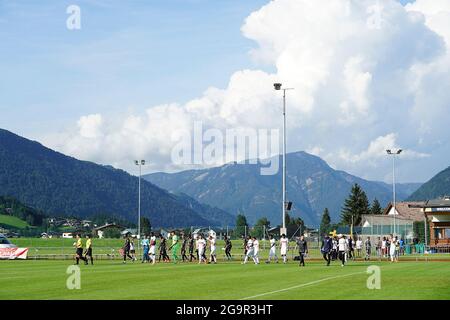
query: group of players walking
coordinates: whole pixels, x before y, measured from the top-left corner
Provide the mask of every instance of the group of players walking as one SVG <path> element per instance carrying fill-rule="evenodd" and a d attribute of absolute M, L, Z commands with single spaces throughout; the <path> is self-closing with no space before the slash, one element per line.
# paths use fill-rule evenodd
<path fill-rule="evenodd" d="M 244 238 L 243 249 L 244 247 L 244 259 L 243 264 L 247 263 L 249 259 L 253 260 L 255 264 L 259 264 L 259 251 L 260 253 L 259 240 L 255 237 Z M 269 237 L 269 242 L 270 246 L 268 259 L 265 263 L 270 263 L 272 260 L 278 263 L 277 248 L 277 242 L 271 234 Z M 280 254 L 283 260 L 283 264 L 287 262 L 287 255 L 289 244 L 289 239 L 283 233 L 279 241 Z"/>
<path fill-rule="evenodd" d="M 199 263 L 217 263 L 216 242 L 216 238 L 212 236 L 206 237 L 200 234 L 195 239 L 192 235 L 179 237 L 175 232 L 171 232 L 169 240 L 173 241 L 168 249 L 167 246 L 167 239 L 162 235 L 159 236 L 159 244 L 157 247 L 156 238 L 153 232 L 149 235 L 151 236 L 145 235 L 141 241 L 141 245 L 143 249 L 142 263 L 149 263 L 156 264 L 156 249 L 159 252 L 158 262 L 169 262 L 178 263 L 179 261 L 188 262 L 196 261 Z M 225 253 L 228 260 L 232 259 L 231 252 L 232 245 L 231 241 L 225 236 Z M 127 238 L 123 250 L 126 254 L 128 246 L 128 242 L 134 243 L 132 239 Z M 209 257 L 206 256 L 207 246 L 210 248 Z M 131 261 L 136 261 L 135 257 L 131 256 Z M 124 253 L 124 263 L 127 257 Z M 171 257 L 167 254 L 171 251 Z M 181 248 L 181 252 L 179 253 L 180 248 Z"/>
<path fill-rule="evenodd" d="M 178 263 L 179 261 L 212 264 L 217 264 L 216 239 L 213 235 L 204 237 L 201 233 L 195 236 L 191 235 L 179 237 L 174 231 L 170 233 L 169 240 L 159 234 L 159 242 L 157 246 L 157 238 L 153 232 L 149 235 L 145 235 L 140 242 L 143 254 L 140 262 L 154 264 L 158 261 Z M 351 236 L 347 237 L 341 234 L 333 237 L 326 235 L 323 240 L 320 251 L 328 267 L 332 261 L 340 260 L 343 267 L 348 260 L 354 260 L 360 257 L 363 249 L 363 241 L 359 237 L 355 242 Z M 384 236 L 383 240 L 379 237 L 375 244 L 376 250 L 379 258 L 390 257 L 391 262 L 397 261 L 401 250 L 402 241 L 390 234 L 389 238 Z M 289 249 L 289 239 L 283 233 L 278 241 L 270 234 L 269 239 L 269 254 L 266 263 L 279 262 L 277 252 L 278 248 L 283 263 L 287 263 L 287 256 Z M 243 265 L 252 260 L 256 264 L 260 264 L 260 243 L 256 237 L 243 237 Z M 92 240 L 90 236 L 86 235 L 86 250 L 83 252 L 83 243 L 79 233 L 74 244 L 76 248 L 75 260 L 77 265 L 81 259 L 87 265 L 90 261 L 93 265 Z M 123 246 L 119 251 L 123 258 L 123 264 L 129 259 L 133 262 L 137 261 L 134 238 L 126 237 Z M 308 245 L 303 235 L 295 239 L 295 245 L 299 255 L 294 259 L 299 261 L 299 266 L 305 266 L 305 258 L 308 254 Z M 234 259 L 231 253 L 232 247 L 232 241 L 225 235 L 223 250 L 225 254 L 225 259 L 229 261 Z M 364 242 L 365 255 L 364 260 L 370 260 L 372 248 L 370 236 Z M 167 241 L 172 241 L 168 248 Z M 207 248 L 210 252 L 207 257 Z M 171 257 L 167 253 L 171 251 Z"/>
<path fill-rule="evenodd" d="M 363 240 L 359 237 L 355 242 L 351 236 L 347 237 L 341 234 L 333 237 L 327 235 L 322 242 L 321 252 L 325 261 L 327 262 L 327 266 L 329 266 L 331 261 L 339 259 L 341 261 L 341 265 L 344 266 L 347 260 L 355 260 L 355 258 L 360 258 L 363 250 Z M 383 241 L 379 236 L 375 243 L 375 247 L 378 259 L 386 258 L 390 258 L 391 262 L 398 262 L 398 258 L 401 252 L 403 240 L 400 240 L 391 234 L 389 237 L 383 237 Z M 370 237 L 368 237 L 364 242 L 364 247 L 365 255 L 364 260 L 370 260 L 372 252 L 372 243 Z M 356 255 L 355 252 L 355 246 L 356 248 Z"/>

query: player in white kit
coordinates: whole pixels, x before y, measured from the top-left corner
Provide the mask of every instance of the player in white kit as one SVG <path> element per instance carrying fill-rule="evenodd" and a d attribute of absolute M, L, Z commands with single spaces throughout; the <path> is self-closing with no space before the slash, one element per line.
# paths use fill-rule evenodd
<path fill-rule="evenodd" d="M 278 264 L 278 257 L 276 253 L 276 241 L 272 235 L 269 236 L 270 241 L 270 245 L 268 261 L 267 259 L 266 263 L 270 263 L 271 261 L 271 259 L 275 259 Z"/>
<path fill-rule="evenodd" d="M 255 263 L 255 264 L 259 264 L 259 242 L 257 238 L 255 237 L 253 237 L 253 244 L 254 252 L 253 259 Z"/>
<path fill-rule="evenodd" d="M 152 264 L 155 264 L 156 260 L 156 253 L 155 255 L 156 249 L 156 237 L 153 232 L 151 232 L 151 236 L 149 242 L 150 247 L 149 251 L 150 259 L 152 260 Z"/>
<path fill-rule="evenodd" d="M 253 239 L 250 237 L 248 241 L 246 246 L 247 248 L 247 252 L 245 257 L 244 260 L 243 264 L 246 264 L 249 258 L 252 258 L 255 262 L 256 264 L 256 260 L 254 258 L 254 248 Z"/>
<path fill-rule="evenodd" d="M 283 259 L 283 263 L 286 263 L 287 261 L 287 256 L 288 246 L 289 240 L 287 239 L 285 234 L 282 234 L 282 235 L 279 241 L 280 241 L 280 250 L 281 256 Z"/>
<path fill-rule="evenodd" d="M 397 260 L 396 255 L 396 251 L 397 237 L 395 237 L 391 235 L 391 237 L 389 249 L 389 255 L 392 263 L 393 262 L 395 261 L 393 260 Z"/>
<path fill-rule="evenodd" d="M 212 236 L 209 237 L 210 248 L 210 252 L 209 263 L 213 263 L 212 262 L 215 264 L 217 263 L 216 256 L 216 241 L 214 237 Z"/>
<path fill-rule="evenodd" d="M 206 242 L 202 235 L 199 235 L 199 237 L 197 241 L 197 246 L 199 258 L 199 260 L 198 264 L 200 264 L 203 262 L 207 263 L 206 262 L 204 255 L 206 246 Z"/>

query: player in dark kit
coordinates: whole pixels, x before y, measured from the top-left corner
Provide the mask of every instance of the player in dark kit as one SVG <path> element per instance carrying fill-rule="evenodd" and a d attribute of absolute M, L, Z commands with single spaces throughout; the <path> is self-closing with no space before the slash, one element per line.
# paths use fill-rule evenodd
<path fill-rule="evenodd" d="M 159 260 L 158 260 L 160 263 L 162 258 L 163 262 L 170 262 L 170 259 L 168 255 L 167 256 L 166 240 L 163 235 L 160 235 L 159 253 Z"/>
<path fill-rule="evenodd" d="M 186 254 L 186 252 L 188 244 L 188 239 L 187 237 L 183 235 L 183 240 L 181 248 L 182 261 L 184 262 L 188 260 L 189 260 Z"/>
<path fill-rule="evenodd" d="M 225 243 L 225 253 L 228 260 L 232 260 L 231 250 L 232 248 L 232 243 L 230 239 L 226 236 L 224 237 Z"/>
<path fill-rule="evenodd" d="M 333 240 L 327 235 L 326 235 L 322 243 L 321 252 L 325 261 L 327 262 L 327 266 L 331 265 L 330 264 L 331 258 L 331 253 L 333 245 Z"/>
<path fill-rule="evenodd" d="M 242 239 L 243 237 L 243 244 L 244 254 L 244 258 L 247 254 L 248 249 L 247 247 L 247 243 L 250 238 L 248 236 L 248 238 L 243 236 Z"/>
<path fill-rule="evenodd" d="M 129 238 L 128 235 L 125 239 L 125 242 L 123 248 L 123 261 L 124 265 L 126 263 L 126 259 L 127 257 L 134 262 L 134 260 L 132 256 L 130 255 L 130 251 L 131 243 Z"/>
<path fill-rule="evenodd" d="M 195 255 L 194 254 L 194 240 L 192 236 L 193 235 L 189 235 L 189 253 L 190 257 L 189 260 L 191 263 L 193 259 L 195 260 L 197 259 Z"/>
<path fill-rule="evenodd" d="M 366 254 L 364 260 L 370 260 L 372 244 L 371 245 L 370 237 L 367 237 L 366 241 L 365 242 L 365 248 Z"/>
<path fill-rule="evenodd" d="M 304 258 L 305 256 L 308 252 L 307 243 L 303 236 L 303 234 L 297 242 L 299 253 L 300 260 L 299 265 L 300 266 L 305 266 Z"/>
<path fill-rule="evenodd" d="M 348 258 L 354 260 L 355 260 L 354 254 L 353 241 L 351 234 L 348 239 Z"/>

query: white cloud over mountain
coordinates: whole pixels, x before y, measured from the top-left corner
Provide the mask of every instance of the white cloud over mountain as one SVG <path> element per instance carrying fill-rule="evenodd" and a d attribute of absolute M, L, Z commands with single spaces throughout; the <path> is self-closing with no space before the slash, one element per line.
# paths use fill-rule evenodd
<path fill-rule="evenodd" d="M 450 96 L 450 0 L 419 0 L 405 7 L 394 0 L 275 0 L 249 15 L 242 27 L 243 35 L 258 44 L 250 53 L 254 59 L 262 64 L 276 67 L 274 74 L 259 70 L 240 70 L 233 74 L 226 88 L 209 88 L 198 98 L 183 104 L 176 103 L 150 107 L 144 114 L 94 114 L 81 117 L 76 125 L 64 133 L 48 137 L 45 144 L 80 158 L 110 164 L 129 170 L 134 158 L 147 158 L 151 164 L 151 170 L 169 170 L 180 169 L 171 162 L 171 150 L 176 142 L 173 138 L 174 132 L 191 131 L 194 121 L 202 121 L 204 127 L 221 129 L 242 127 L 261 128 L 281 128 L 281 94 L 273 90 L 273 83 L 277 81 L 296 89 L 288 92 L 288 151 L 309 150 L 322 157 L 334 167 L 372 179 L 388 179 L 390 164 L 384 152 L 386 148 L 400 147 L 405 148 L 402 180 L 419 181 L 430 177 L 436 171 L 427 169 L 429 160 L 436 167 L 447 167 L 444 157 L 450 155 L 448 116 Z"/>

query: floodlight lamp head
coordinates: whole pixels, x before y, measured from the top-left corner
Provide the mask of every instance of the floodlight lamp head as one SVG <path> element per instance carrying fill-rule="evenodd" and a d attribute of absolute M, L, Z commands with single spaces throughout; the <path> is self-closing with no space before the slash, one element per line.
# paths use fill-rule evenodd
<path fill-rule="evenodd" d="M 397 151 L 397 154 L 403 153 L 401 152 L 404 150 L 400 149 Z"/>
<path fill-rule="evenodd" d="M 145 160 L 141 160 L 141 164 L 144 165 L 145 165 Z"/>
<path fill-rule="evenodd" d="M 387 154 L 392 154 L 392 151 L 389 149 L 386 150 Z"/>
<path fill-rule="evenodd" d="M 282 84 L 280 83 L 274 83 L 274 86 L 275 90 L 281 90 L 281 88 Z"/>
<path fill-rule="evenodd" d="M 135 164 L 138 165 L 139 165 L 139 161 L 137 160 L 135 160 Z"/>

